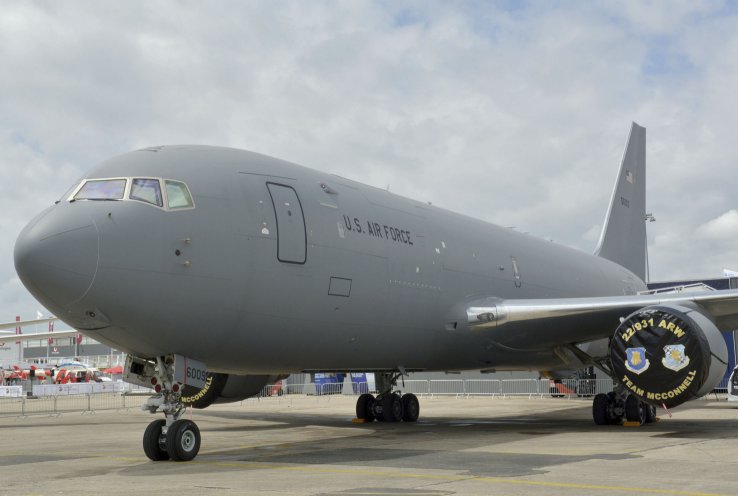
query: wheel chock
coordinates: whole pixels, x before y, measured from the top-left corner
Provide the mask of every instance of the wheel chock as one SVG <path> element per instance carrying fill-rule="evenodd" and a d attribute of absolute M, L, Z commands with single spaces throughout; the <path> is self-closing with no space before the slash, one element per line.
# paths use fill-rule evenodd
<path fill-rule="evenodd" d="M 366 423 L 367 422 L 366 419 L 354 418 L 352 419 L 352 423 L 358 424 L 362 423 Z"/>

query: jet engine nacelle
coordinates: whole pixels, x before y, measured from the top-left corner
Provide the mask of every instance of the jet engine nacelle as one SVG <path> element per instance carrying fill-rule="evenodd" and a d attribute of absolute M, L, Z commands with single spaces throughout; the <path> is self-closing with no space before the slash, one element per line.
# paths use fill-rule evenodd
<path fill-rule="evenodd" d="M 225 403 L 236 402 L 259 394 L 266 385 L 273 384 L 287 376 L 279 375 L 248 375 L 244 376 L 228 374 L 212 373 L 208 372 L 204 387 L 201 389 L 187 384 L 182 393 L 181 400 L 184 405 L 200 409 L 205 408 L 215 403 Z"/>
<path fill-rule="evenodd" d="M 618 327 L 610 345 L 610 356 L 615 379 L 621 381 L 628 391 L 650 405 L 673 407 L 708 393 L 718 384 L 725 374 L 728 361 L 728 353 L 726 343 L 716 325 L 703 313 L 695 308 L 667 304 L 643 308 L 629 315 Z"/>

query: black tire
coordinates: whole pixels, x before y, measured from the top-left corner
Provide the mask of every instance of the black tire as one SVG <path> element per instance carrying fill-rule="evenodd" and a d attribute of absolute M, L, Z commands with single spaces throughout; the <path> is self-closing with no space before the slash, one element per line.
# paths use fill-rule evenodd
<path fill-rule="evenodd" d="M 609 412 L 609 399 L 607 395 L 601 393 L 596 395 L 593 400 L 593 418 L 596 425 L 608 425 L 612 424 Z"/>
<path fill-rule="evenodd" d="M 645 413 L 645 423 L 647 424 L 656 422 L 656 407 L 652 405 L 646 404 L 644 403 L 643 405 Z"/>
<path fill-rule="evenodd" d="M 366 416 L 365 418 L 368 423 L 377 419 L 376 410 L 376 399 L 373 395 L 369 394 L 370 397 L 367 402 L 366 409 Z"/>
<path fill-rule="evenodd" d="M 375 420 L 374 407 L 375 399 L 373 395 L 367 393 L 363 393 L 357 400 L 356 407 L 356 417 L 364 420 L 367 422 L 371 422 Z"/>
<path fill-rule="evenodd" d="M 416 422 L 419 416 L 419 402 L 415 394 L 409 393 L 402 396 L 401 400 L 402 400 L 403 411 L 402 420 L 408 422 Z"/>
<path fill-rule="evenodd" d="M 627 421 L 632 422 L 637 422 L 642 425 L 645 421 L 646 412 L 645 411 L 644 405 L 637 397 L 633 395 L 629 395 L 626 399 L 625 404 L 625 417 Z"/>
<path fill-rule="evenodd" d="M 168 429 L 166 439 L 166 447 L 170 458 L 175 461 L 189 461 L 195 458 L 200 448 L 200 443 L 201 439 L 199 429 L 193 421 L 181 419 L 174 422 Z"/>
<path fill-rule="evenodd" d="M 159 461 L 168 460 L 170 457 L 166 450 L 162 447 L 160 442 L 162 429 L 166 422 L 163 418 L 152 422 L 148 425 L 144 433 L 143 440 L 143 448 L 146 455 L 151 461 Z"/>
<path fill-rule="evenodd" d="M 384 422 L 385 418 L 384 417 L 384 403 L 382 397 L 378 396 L 375 400 L 375 409 L 374 407 L 375 417 L 376 421 L 380 422 Z"/>
<path fill-rule="evenodd" d="M 382 397 L 382 407 L 384 421 L 389 422 L 398 422 L 402 420 L 403 416 L 403 404 L 400 397 L 396 392 Z"/>
<path fill-rule="evenodd" d="M 609 409 L 609 420 L 610 424 L 614 425 L 618 425 L 622 423 L 623 419 L 623 413 L 621 413 L 625 408 L 615 408 L 620 403 L 617 396 L 614 391 L 607 394 Z"/>

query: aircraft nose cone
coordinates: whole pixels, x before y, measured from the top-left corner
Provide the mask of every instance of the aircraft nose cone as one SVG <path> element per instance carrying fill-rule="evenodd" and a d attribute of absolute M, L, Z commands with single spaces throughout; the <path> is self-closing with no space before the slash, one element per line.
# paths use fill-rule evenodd
<path fill-rule="evenodd" d="M 82 298 L 91 288 L 97 270 L 99 254 L 99 236 L 97 228 L 91 219 L 66 205 L 62 206 L 57 205 L 43 212 L 24 228 L 16 241 L 14 255 L 16 270 L 22 282 L 33 295 L 50 310 L 60 312 Z"/>

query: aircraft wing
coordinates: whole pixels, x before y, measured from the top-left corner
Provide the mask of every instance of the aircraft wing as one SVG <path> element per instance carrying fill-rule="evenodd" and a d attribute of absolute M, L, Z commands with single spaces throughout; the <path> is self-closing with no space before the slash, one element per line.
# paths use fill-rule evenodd
<path fill-rule="evenodd" d="M 30 320 L 1 323 L 0 324 L 0 330 L 7 329 L 13 329 L 19 327 L 26 327 L 28 326 L 56 321 L 59 319 L 56 317 L 49 317 L 51 318 L 46 318 Z"/>
<path fill-rule="evenodd" d="M 514 349 L 530 349 L 533 342 L 535 347 L 584 342 L 612 335 L 621 319 L 644 307 L 669 303 L 701 308 L 709 315 L 722 332 L 738 328 L 738 290 L 686 292 L 605 297 L 549 299 L 522 299 L 504 300 L 493 298 L 471 302 L 466 308 L 467 320 L 470 329 L 485 333 L 497 344 Z"/>

